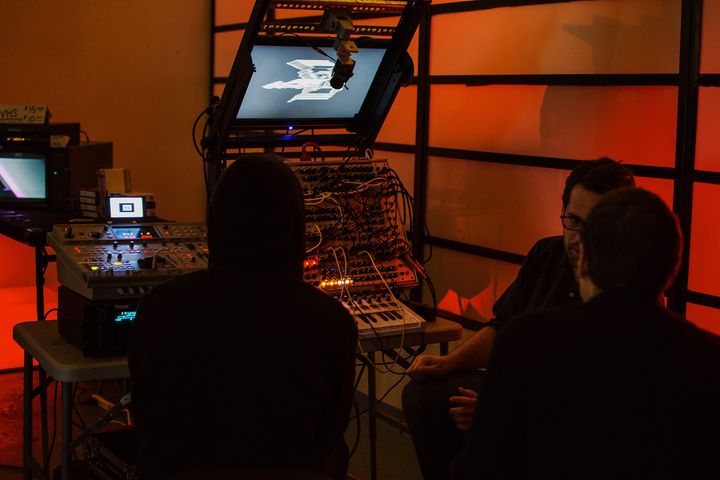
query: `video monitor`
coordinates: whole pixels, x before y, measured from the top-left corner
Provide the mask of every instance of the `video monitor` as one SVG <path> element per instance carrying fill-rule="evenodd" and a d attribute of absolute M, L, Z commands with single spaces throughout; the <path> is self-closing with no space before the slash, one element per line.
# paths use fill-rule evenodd
<path fill-rule="evenodd" d="M 342 89 L 334 89 L 330 84 L 336 56 L 332 47 L 317 47 L 328 55 L 323 55 L 307 45 L 261 45 L 253 46 L 252 59 L 255 69 L 237 114 L 237 123 L 242 124 L 286 124 L 293 125 L 312 124 L 349 123 L 359 113 L 387 49 L 379 46 L 360 46 L 359 51 L 351 56 L 356 61 L 353 74 Z"/>
<path fill-rule="evenodd" d="M 108 197 L 107 212 L 107 217 L 112 220 L 119 219 L 127 220 L 144 218 L 145 213 L 144 202 L 144 197 L 140 196 L 113 196 Z"/>
<path fill-rule="evenodd" d="M 0 152 L 0 204 L 27 204 L 44 203 L 47 198 L 46 173 L 46 159 L 43 155 L 26 153 L 14 153 Z"/>

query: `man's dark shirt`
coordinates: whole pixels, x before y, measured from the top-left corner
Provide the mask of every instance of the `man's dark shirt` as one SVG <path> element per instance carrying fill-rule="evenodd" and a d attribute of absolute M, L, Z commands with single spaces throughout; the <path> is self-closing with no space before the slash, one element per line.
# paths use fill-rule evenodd
<path fill-rule="evenodd" d="M 348 312 L 335 300 L 298 279 L 281 278 L 262 272 L 213 267 L 209 270 L 186 275 L 157 287 L 142 299 L 132 334 L 128 359 L 131 374 L 132 402 L 140 443 L 140 465 L 142 478 L 158 478 L 174 469 L 201 467 L 300 466 L 323 471 L 325 458 L 332 452 L 345 447 L 343 438 L 350 412 L 353 392 L 354 358 L 357 330 Z"/>
<path fill-rule="evenodd" d="M 542 238 L 533 247 L 528 254 L 515 280 L 495 303 L 493 307 L 494 318 L 488 324 L 497 329 L 501 328 L 505 321 L 515 316 L 538 310 L 570 304 L 580 303 L 580 298 L 576 281 L 564 248 L 563 237 L 559 236 Z"/>
<path fill-rule="evenodd" d="M 587 304 L 540 312 L 513 319 L 498 333 L 468 442 L 452 468 L 454 479 L 623 479 L 675 479 L 720 478 L 720 464 L 717 460 L 720 440 L 720 339 L 669 313 L 657 303 L 626 290 L 602 292 Z"/>

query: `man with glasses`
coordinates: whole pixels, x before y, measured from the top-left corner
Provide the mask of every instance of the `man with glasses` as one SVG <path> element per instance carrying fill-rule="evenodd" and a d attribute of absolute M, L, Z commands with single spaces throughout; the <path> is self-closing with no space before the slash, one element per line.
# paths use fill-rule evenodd
<path fill-rule="evenodd" d="M 683 240 L 676 217 L 659 197 L 642 189 L 623 189 L 605 194 L 587 217 L 582 230 L 578 266 L 578 284 L 583 303 L 516 317 L 498 332 L 466 446 L 453 464 L 453 479 L 584 479 L 720 479 L 718 456 L 720 449 L 720 380 L 717 369 L 720 364 L 720 338 L 667 311 L 663 298 L 679 269 Z"/>
<path fill-rule="evenodd" d="M 589 212 L 598 202 L 602 194 L 623 187 L 635 187 L 633 174 L 621 164 L 607 157 L 578 164 L 568 176 L 562 196 L 561 218 L 563 227 L 563 236 L 550 237 L 539 240 L 528 254 L 515 280 L 496 302 L 493 308 L 494 318 L 483 328 L 446 356 L 424 355 L 417 357 L 407 372 L 412 379 L 403 392 L 403 408 L 412 436 L 420 466 L 425 480 L 448 479 L 450 463 L 459 452 L 472 419 L 484 374 L 483 368 L 487 366 L 496 333 L 509 318 L 533 311 L 581 302 L 576 280 L 579 254 L 580 232 Z"/>

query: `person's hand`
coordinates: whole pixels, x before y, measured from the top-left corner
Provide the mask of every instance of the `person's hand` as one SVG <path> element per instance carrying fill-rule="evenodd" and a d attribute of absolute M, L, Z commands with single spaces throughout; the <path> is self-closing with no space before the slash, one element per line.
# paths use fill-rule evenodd
<path fill-rule="evenodd" d="M 464 431 L 468 431 L 472 422 L 478 397 L 478 395 L 475 391 L 461 387 L 459 387 L 459 391 L 460 395 L 450 397 L 451 409 L 450 407 L 449 412 L 458 429 Z"/>
<path fill-rule="evenodd" d="M 434 377 L 443 377 L 449 373 L 449 362 L 447 356 L 425 355 L 419 355 L 413 362 L 406 372 L 411 379 L 419 381 Z"/>

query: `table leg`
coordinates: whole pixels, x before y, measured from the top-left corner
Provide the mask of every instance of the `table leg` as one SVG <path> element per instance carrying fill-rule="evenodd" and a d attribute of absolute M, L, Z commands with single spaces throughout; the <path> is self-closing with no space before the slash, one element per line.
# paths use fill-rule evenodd
<path fill-rule="evenodd" d="M 33 375 L 33 360 L 31 355 L 25 352 L 24 357 L 23 390 L 23 480 L 31 480 L 32 476 L 30 463 L 30 459 L 32 455 L 32 407 Z"/>
<path fill-rule="evenodd" d="M 377 480 L 377 420 L 376 416 L 377 406 L 375 359 L 375 352 L 367 352 L 369 362 L 368 367 L 368 403 L 369 425 L 370 452 L 371 472 L 371 480 Z"/>
<path fill-rule="evenodd" d="M 44 270 L 43 247 L 35 247 L 35 276 L 36 298 L 36 310 L 37 320 L 44 320 Z"/>
<path fill-rule="evenodd" d="M 41 429 L 42 447 L 42 458 L 47 458 L 49 441 L 48 428 L 47 394 L 47 388 L 42 388 L 39 394 L 40 398 Z M 46 373 L 42 367 L 38 367 L 39 385 L 43 385 L 47 377 Z"/>
<path fill-rule="evenodd" d="M 72 437 L 72 427 L 71 423 L 72 407 L 72 383 L 68 382 L 62 382 L 62 426 L 61 449 L 62 454 L 61 475 L 61 480 L 66 480 L 70 479 L 71 451 L 69 448 Z"/>

